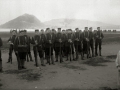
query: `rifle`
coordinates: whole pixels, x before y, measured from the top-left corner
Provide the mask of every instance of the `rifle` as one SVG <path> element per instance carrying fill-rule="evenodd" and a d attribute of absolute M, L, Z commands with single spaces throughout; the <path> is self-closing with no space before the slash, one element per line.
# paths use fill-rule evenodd
<path fill-rule="evenodd" d="M 50 66 L 51 57 L 51 43 L 50 45 L 50 49 L 49 54 L 50 52 L 49 56 L 50 58 L 49 60 L 49 64 Z"/>
<path fill-rule="evenodd" d="M 62 62 L 61 59 L 61 41 L 60 44 L 60 62 Z"/>

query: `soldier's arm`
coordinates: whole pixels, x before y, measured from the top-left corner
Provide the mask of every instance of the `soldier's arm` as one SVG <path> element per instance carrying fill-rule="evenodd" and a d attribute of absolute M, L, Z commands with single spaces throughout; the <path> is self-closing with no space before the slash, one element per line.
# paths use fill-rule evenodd
<path fill-rule="evenodd" d="M 14 42 L 14 48 L 15 52 L 18 51 L 18 43 L 19 45 L 18 37 L 17 37 Z"/>
<path fill-rule="evenodd" d="M 101 34 L 102 40 L 104 37 L 103 33 L 102 32 Z"/>
<path fill-rule="evenodd" d="M 0 38 L 0 47 L 4 45 L 3 44 L 1 37 Z"/>

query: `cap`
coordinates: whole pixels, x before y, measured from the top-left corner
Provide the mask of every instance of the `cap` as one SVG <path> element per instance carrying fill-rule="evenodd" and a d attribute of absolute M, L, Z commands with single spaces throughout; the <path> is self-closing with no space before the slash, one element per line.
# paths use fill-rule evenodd
<path fill-rule="evenodd" d="M 97 27 L 98 30 L 100 27 Z"/>
<path fill-rule="evenodd" d="M 88 29 L 88 27 L 85 27 L 85 29 Z"/>
<path fill-rule="evenodd" d="M 24 30 L 19 30 L 19 33 L 24 32 Z"/>
<path fill-rule="evenodd" d="M 75 28 L 75 30 L 79 30 L 79 28 Z"/>
<path fill-rule="evenodd" d="M 39 31 L 39 29 L 35 29 L 35 32 Z"/>
<path fill-rule="evenodd" d="M 92 29 L 92 27 L 88 28 L 91 29 Z"/>

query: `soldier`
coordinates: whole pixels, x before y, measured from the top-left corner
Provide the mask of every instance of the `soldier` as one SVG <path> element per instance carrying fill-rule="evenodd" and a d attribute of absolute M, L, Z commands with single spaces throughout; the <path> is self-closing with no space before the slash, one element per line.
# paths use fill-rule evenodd
<path fill-rule="evenodd" d="M 69 58 L 71 62 L 72 61 L 72 57 L 74 61 L 74 48 L 73 44 L 74 40 L 74 36 L 71 29 L 68 29 L 67 39 L 66 46 L 67 55 L 67 59 L 66 62 Z"/>
<path fill-rule="evenodd" d="M 49 32 L 51 32 L 49 27 L 48 29 L 47 27 L 46 32 L 45 38 L 46 36 L 45 41 L 45 51 L 47 60 L 47 64 L 48 62 L 50 66 L 52 60 L 52 64 L 55 65 L 54 63 L 53 56 L 53 48 L 54 38 L 53 38 L 51 33 Z"/>
<path fill-rule="evenodd" d="M 62 46 L 63 48 L 62 37 L 61 28 L 58 28 L 58 33 L 56 34 L 55 43 L 56 56 L 56 62 L 58 62 L 58 55 L 60 58 L 60 63 L 64 62 L 63 61 L 62 54 Z"/>
<path fill-rule="evenodd" d="M 38 69 L 39 68 L 38 63 L 38 57 L 37 59 L 38 51 L 38 46 L 40 39 L 40 34 L 38 29 L 35 30 L 35 35 L 32 37 L 31 44 L 33 44 L 33 49 L 35 61 L 35 65 Z"/>
<path fill-rule="evenodd" d="M 54 29 L 52 29 L 52 36 L 55 40 L 56 36 L 56 30 Z M 54 53 L 56 57 L 56 52 L 55 43 L 54 41 L 53 45 Z"/>
<path fill-rule="evenodd" d="M 2 72 L 2 62 L 1 51 L 1 47 L 3 44 L 1 37 L 0 38 L 0 72 Z"/>
<path fill-rule="evenodd" d="M 92 53 L 92 57 L 94 57 L 94 35 L 92 31 L 92 27 L 90 27 L 89 30 L 89 34 L 90 46 Z M 90 49 L 89 52 L 90 54 Z"/>
<path fill-rule="evenodd" d="M 102 38 L 103 40 L 104 36 L 101 30 L 100 31 L 100 27 L 97 27 L 97 31 L 98 30 L 95 35 L 95 55 L 98 56 L 97 49 L 99 45 L 99 56 L 101 56 L 101 51 L 102 47 L 101 49 L 102 42 Z"/>
<path fill-rule="evenodd" d="M 17 54 L 18 60 L 17 58 L 18 62 L 18 70 L 25 69 L 26 69 L 25 66 L 25 62 L 27 50 L 28 45 L 27 47 L 28 43 L 28 42 L 25 36 L 24 35 L 24 30 L 22 30 L 18 32 L 21 33 L 19 35 L 15 40 L 14 47 L 15 51 Z"/>
<path fill-rule="evenodd" d="M 43 45 L 42 43 L 43 47 L 43 51 L 44 57 L 43 57 L 45 60 L 45 33 L 43 29 L 41 29 L 41 35 L 40 33 L 42 41 Z"/>
<path fill-rule="evenodd" d="M 28 46 L 27 44 L 28 48 L 28 52 L 26 53 L 27 61 L 28 63 L 29 61 L 29 57 L 31 62 L 32 60 L 33 62 L 31 53 L 30 49 L 31 51 L 30 46 L 31 40 L 29 36 L 27 34 L 27 30 L 24 30 L 24 35 L 26 38 L 28 42 Z"/>
<path fill-rule="evenodd" d="M 82 45 L 82 34 L 80 33 L 78 28 L 74 29 L 76 30 L 75 34 L 75 38 L 74 42 L 76 54 L 76 60 L 80 59 L 79 58 L 78 53 L 82 54 L 81 55 L 81 59 L 83 60 Z"/>
<path fill-rule="evenodd" d="M 83 58 L 85 53 L 87 54 L 87 58 L 89 58 L 89 36 L 88 27 L 85 27 L 85 29 L 83 33 L 82 32 L 83 42 Z"/>
<path fill-rule="evenodd" d="M 9 51 L 9 55 L 8 62 L 7 63 L 11 62 L 12 65 L 12 55 L 14 48 L 14 42 L 17 36 L 16 33 L 17 35 L 17 30 L 10 30 L 11 35 L 12 34 L 10 38 L 8 40 L 9 45 L 10 43 Z M 16 52 L 15 55 L 17 56 Z"/>
<path fill-rule="evenodd" d="M 63 48 L 62 53 L 63 51 L 63 57 L 67 55 L 66 53 L 66 49 L 65 44 L 67 41 L 67 35 L 65 30 L 62 30 L 62 35 L 63 33 L 62 38 Z"/>

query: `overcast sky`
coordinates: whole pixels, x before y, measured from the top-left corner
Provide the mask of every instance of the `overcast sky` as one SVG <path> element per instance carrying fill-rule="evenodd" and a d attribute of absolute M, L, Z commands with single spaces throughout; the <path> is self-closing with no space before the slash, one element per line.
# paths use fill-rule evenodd
<path fill-rule="evenodd" d="M 39 20 L 43 22 L 46 21 L 53 19 L 66 18 L 84 19 L 95 21 L 99 21 L 112 24 L 119 25 L 120 25 L 120 0 L 0 0 L 0 24 L 2 24 L 19 16 L 25 13 L 32 14 L 36 16 Z"/>

